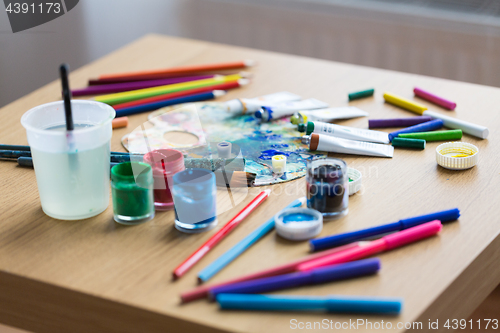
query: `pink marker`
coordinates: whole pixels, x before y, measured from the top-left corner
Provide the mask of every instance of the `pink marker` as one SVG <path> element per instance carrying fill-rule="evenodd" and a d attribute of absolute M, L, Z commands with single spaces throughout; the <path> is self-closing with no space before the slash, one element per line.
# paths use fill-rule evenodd
<path fill-rule="evenodd" d="M 297 267 L 297 271 L 306 271 L 320 267 L 361 259 L 381 252 L 390 250 L 434 235 L 442 229 L 442 224 L 438 219 L 430 222 L 395 233 L 388 235 L 377 240 L 372 241 L 366 245 L 356 247 L 303 263 Z"/>
<path fill-rule="evenodd" d="M 416 87 L 414 89 L 414 94 L 419 97 L 429 101 L 449 110 L 454 110 L 456 107 L 456 103 L 452 102 L 441 97 L 435 95 L 420 88 Z"/>

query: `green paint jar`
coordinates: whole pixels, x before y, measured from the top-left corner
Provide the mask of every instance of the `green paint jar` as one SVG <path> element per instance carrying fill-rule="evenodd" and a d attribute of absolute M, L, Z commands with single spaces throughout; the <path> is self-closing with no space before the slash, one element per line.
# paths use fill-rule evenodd
<path fill-rule="evenodd" d="M 153 194 L 153 182 L 152 169 L 150 165 L 142 162 L 126 162 L 114 166 L 111 170 L 112 197 L 114 212 L 114 220 L 120 224 L 133 225 L 143 223 L 152 219 L 155 214 Z"/>

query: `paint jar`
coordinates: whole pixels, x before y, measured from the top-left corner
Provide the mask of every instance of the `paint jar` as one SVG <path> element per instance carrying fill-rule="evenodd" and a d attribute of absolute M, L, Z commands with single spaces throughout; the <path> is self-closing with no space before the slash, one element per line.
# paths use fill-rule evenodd
<path fill-rule="evenodd" d="M 181 171 L 185 170 L 183 154 L 180 151 L 172 149 L 158 149 L 160 150 L 155 150 L 144 155 L 143 160 L 144 162 L 149 164 L 152 168 L 154 183 L 154 203 L 156 210 L 169 210 L 173 208 L 173 200 L 171 190 L 173 183 L 172 176 Z"/>
<path fill-rule="evenodd" d="M 172 191 L 175 208 L 175 227 L 180 231 L 190 233 L 205 231 L 210 229 L 217 225 L 216 202 L 216 196 L 217 192 L 215 176 L 213 172 L 205 169 L 195 168 L 190 168 L 173 175 L 173 187 Z"/>
<path fill-rule="evenodd" d="M 62 101 L 40 105 L 28 111 L 22 116 L 21 121 L 26 130 L 28 142 L 30 146 L 41 205 L 44 213 L 53 218 L 64 220 L 75 220 L 89 218 L 99 214 L 109 206 L 110 141 L 112 134 L 112 121 L 115 116 L 115 110 L 109 105 L 93 101 L 71 100 L 74 130 L 66 131 L 65 109 Z"/>
<path fill-rule="evenodd" d="M 112 193 L 114 213 L 114 220 L 120 224 L 133 225 L 143 223 L 150 220 L 154 217 L 155 213 L 153 195 L 153 179 L 151 165 L 140 162 L 126 162 L 115 165 L 111 170 L 111 175 Z"/>
<path fill-rule="evenodd" d="M 307 204 L 308 208 L 315 209 L 322 213 L 323 217 L 326 219 L 338 218 L 347 214 L 348 210 L 349 187 L 348 182 L 347 165 L 343 160 L 335 158 L 327 158 L 308 162 L 307 167 L 306 181 L 307 199 Z"/>

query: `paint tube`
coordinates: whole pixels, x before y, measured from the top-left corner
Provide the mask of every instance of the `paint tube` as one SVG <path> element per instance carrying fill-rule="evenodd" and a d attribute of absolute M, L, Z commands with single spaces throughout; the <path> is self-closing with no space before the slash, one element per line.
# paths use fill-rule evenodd
<path fill-rule="evenodd" d="M 306 136 L 302 137 L 302 143 L 309 145 L 310 151 L 319 151 L 349 154 L 383 157 L 393 157 L 394 147 L 390 145 L 386 145 L 343 139 L 320 134 L 314 133 L 310 136 Z"/>
<path fill-rule="evenodd" d="M 284 102 L 299 101 L 302 99 L 301 96 L 288 92 L 284 91 L 249 99 L 235 99 L 228 101 L 224 103 L 224 107 L 227 112 L 236 114 L 243 113 L 253 113 L 259 110 L 263 106 L 277 105 Z"/>
<path fill-rule="evenodd" d="M 356 107 L 349 106 L 351 107 L 343 107 L 320 109 L 316 110 L 300 111 L 294 114 L 294 115 L 291 119 L 292 124 L 305 124 L 309 121 L 316 121 L 331 122 L 335 120 L 356 118 L 358 117 L 369 116 L 368 112 L 362 110 Z"/>
<path fill-rule="evenodd" d="M 329 136 L 346 139 L 358 141 L 362 141 L 378 143 L 388 143 L 390 142 L 388 134 L 384 132 L 371 130 L 362 129 L 351 127 L 344 126 L 322 122 L 314 121 L 308 121 L 306 128 L 306 135 L 309 135 L 313 133 L 323 134 Z M 299 131 L 300 129 L 305 126 L 299 126 Z"/>
<path fill-rule="evenodd" d="M 307 110 L 320 109 L 328 107 L 328 104 L 313 98 L 305 99 L 305 100 L 289 102 L 281 103 L 277 105 L 273 106 L 264 106 L 259 110 L 255 112 L 255 117 L 260 120 L 264 122 L 268 122 L 272 120 L 277 119 L 284 117 L 293 115 L 297 111 Z"/>

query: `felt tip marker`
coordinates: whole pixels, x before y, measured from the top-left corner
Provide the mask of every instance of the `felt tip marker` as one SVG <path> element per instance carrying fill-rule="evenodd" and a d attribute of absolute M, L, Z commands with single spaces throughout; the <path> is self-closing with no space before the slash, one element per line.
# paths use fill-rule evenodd
<path fill-rule="evenodd" d="M 338 313 L 384 314 L 391 315 L 395 315 L 401 312 L 403 301 L 399 299 L 367 297 L 345 296 L 338 296 L 316 297 L 312 296 L 262 295 L 236 294 L 220 294 L 215 298 L 221 309 L 232 309 L 243 310 L 266 311 L 322 311 Z"/>
<path fill-rule="evenodd" d="M 326 249 L 332 248 L 353 242 L 367 239 L 373 237 L 403 230 L 417 226 L 421 224 L 436 220 L 438 220 L 444 223 L 457 220 L 460 216 L 460 212 L 458 208 L 453 208 L 455 209 L 446 210 L 433 213 L 400 220 L 396 222 L 351 232 L 339 234 L 321 238 L 310 240 L 310 246 L 312 251 L 322 251 Z"/>
<path fill-rule="evenodd" d="M 174 279 L 179 278 L 183 275 L 199 261 L 203 257 L 234 229 L 260 205 L 263 201 L 269 197 L 271 190 L 268 189 L 261 192 L 246 206 L 237 214 L 205 243 L 182 263 L 173 271 L 173 275 Z"/>
<path fill-rule="evenodd" d="M 361 259 L 381 252 L 386 251 L 414 242 L 437 234 L 442 229 L 442 225 L 440 221 L 436 220 L 423 224 L 398 232 L 391 234 L 370 242 L 366 245 L 350 249 L 324 257 L 303 263 L 297 267 L 297 270 L 302 271 L 307 271 L 312 269 L 329 265 Z"/>

